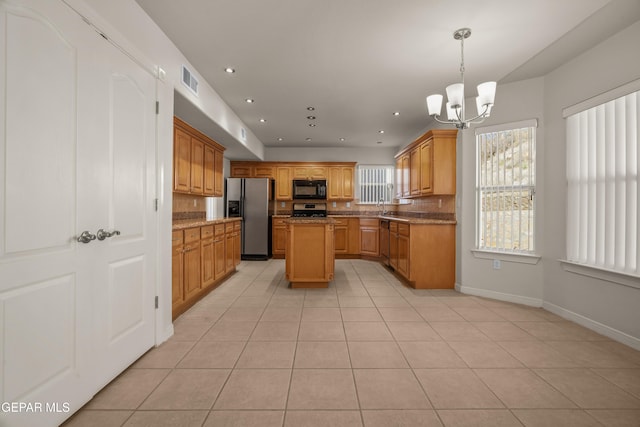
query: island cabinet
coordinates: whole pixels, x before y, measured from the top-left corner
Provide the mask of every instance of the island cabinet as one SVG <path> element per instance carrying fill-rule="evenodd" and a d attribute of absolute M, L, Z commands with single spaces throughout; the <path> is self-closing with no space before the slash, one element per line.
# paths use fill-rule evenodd
<path fill-rule="evenodd" d="M 335 265 L 334 250 L 334 220 L 330 218 L 320 219 L 308 219 L 290 218 L 285 221 L 287 233 L 285 255 L 285 274 L 292 288 L 326 288 L 334 276 Z"/>
<path fill-rule="evenodd" d="M 376 257 L 380 256 L 379 245 L 379 220 L 376 218 L 361 218 L 359 223 L 360 245 L 360 254 L 365 256 Z"/>
<path fill-rule="evenodd" d="M 272 217 L 272 254 L 273 258 L 280 259 L 284 258 L 286 245 L 286 228 L 285 217 Z"/>
<path fill-rule="evenodd" d="M 181 120 L 174 116 L 174 192 L 207 196 L 223 197 L 223 153 L 225 148 Z"/>
<path fill-rule="evenodd" d="M 456 148 L 457 130 L 443 129 L 436 129 L 427 132 L 396 155 L 396 198 L 405 198 L 423 197 L 431 195 L 455 195 L 456 187 Z"/>
<path fill-rule="evenodd" d="M 359 218 L 334 217 L 335 222 L 334 243 L 334 248 L 336 257 L 341 258 L 353 258 L 358 256 L 360 252 L 359 229 Z"/>
<path fill-rule="evenodd" d="M 417 289 L 448 289 L 454 287 L 455 277 L 455 224 L 410 224 L 391 220 L 389 242 L 390 266 L 412 286 Z"/>

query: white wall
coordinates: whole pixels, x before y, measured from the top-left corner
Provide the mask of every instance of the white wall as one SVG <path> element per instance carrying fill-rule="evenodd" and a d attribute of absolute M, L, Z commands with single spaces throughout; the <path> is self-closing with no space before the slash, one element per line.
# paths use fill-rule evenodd
<path fill-rule="evenodd" d="M 332 148 L 321 148 L 265 147 L 265 160 L 270 161 L 332 161 L 355 162 L 362 164 L 375 164 L 379 165 L 394 164 L 394 155 L 396 154 L 398 147 L 378 148 L 379 147 L 345 148 L 338 147 Z"/>
<path fill-rule="evenodd" d="M 475 203 L 476 167 L 475 136 L 474 129 L 479 126 L 484 126 L 514 122 L 529 119 L 538 119 L 536 154 L 538 161 L 536 166 L 537 182 L 536 204 L 539 211 L 544 204 L 544 162 L 539 160 L 543 157 L 545 145 L 543 111 L 543 78 L 537 78 L 498 86 L 496 96 L 496 104 L 489 119 L 479 125 L 459 132 L 458 141 L 458 199 L 457 214 L 459 235 L 457 257 L 457 286 L 463 292 L 537 306 L 541 306 L 543 297 L 543 278 L 542 263 L 530 264 L 512 261 L 514 257 L 494 256 L 502 262 L 499 270 L 493 269 L 493 259 L 479 258 L 470 251 L 475 248 Z M 538 249 L 543 238 L 544 217 L 539 215 L 536 222 L 535 241 Z M 467 105 L 474 105 L 476 100 L 470 99 Z"/>
<path fill-rule="evenodd" d="M 550 185 L 545 196 L 546 203 L 543 208 L 543 215 L 547 219 L 544 234 L 544 295 L 547 307 L 579 321 L 615 335 L 640 349 L 640 289 L 633 288 L 564 271 L 558 259 L 566 258 L 565 226 L 566 210 L 566 185 Z M 565 122 L 562 118 L 562 109 L 636 79 L 640 78 L 640 56 L 637 45 L 640 40 L 640 21 L 631 26 L 546 76 L 544 89 L 547 145 L 544 158 L 546 182 L 560 184 L 566 182 L 565 172 L 566 158 L 565 133 Z"/>

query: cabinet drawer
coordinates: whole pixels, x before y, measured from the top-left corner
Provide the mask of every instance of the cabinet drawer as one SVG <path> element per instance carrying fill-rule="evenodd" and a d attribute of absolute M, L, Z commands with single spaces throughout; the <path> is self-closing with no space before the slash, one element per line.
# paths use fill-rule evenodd
<path fill-rule="evenodd" d="M 241 229 L 241 223 L 240 221 L 236 221 L 234 224 L 234 230 L 236 231 L 240 231 Z"/>
<path fill-rule="evenodd" d="M 398 233 L 401 235 L 405 236 L 409 236 L 410 225 L 401 223 L 402 224 L 398 224 Z"/>
<path fill-rule="evenodd" d="M 394 233 L 398 231 L 398 223 L 396 222 L 390 222 L 389 227 L 390 232 L 394 232 Z"/>
<path fill-rule="evenodd" d="M 234 224 L 232 223 L 226 223 L 225 226 L 225 233 L 229 233 L 233 232 L 234 228 Z"/>
<path fill-rule="evenodd" d="M 201 227 L 201 238 L 203 239 L 212 237 L 214 232 L 213 225 L 209 225 L 211 226 L 205 226 Z"/>
<path fill-rule="evenodd" d="M 337 226 L 344 226 L 348 225 L 348 219 L 346 218 L 334 218 L 336 227 Z"/>
<path fill-rule="evenodd" d="M 376 218 L 361 218 L 360 221 L 360 227 L 373 227 L 378 228 L 379 224 L 379 220 Z"/>
<path fill-rule="evenodd" d="M 190 243 L 196 241 L 200 239 L 200 228 L 198 227 L 196 228 L 191 228 L 184 230 L 184 243 Z"/>
<path fill-rule="evenodd" d="M 184 241 L 183 236 L 183 231 L 181 230 L 179 231 L 173 231 L 172 234 L 172 246 L 177 246 L 182 245 Z"/>
<path fill-rule="evenodd" d="M 285 222 L 286 218 L 272 218 L 272 225 L 275 226 L 285 226 Z"/>
<path fill-rule="evenodd" d="M 215 236 L 219 236 L 223 235 L 225 231 L 225 227 L 224 224 L 215 224 L 214 227 L 214 234 Z"/>

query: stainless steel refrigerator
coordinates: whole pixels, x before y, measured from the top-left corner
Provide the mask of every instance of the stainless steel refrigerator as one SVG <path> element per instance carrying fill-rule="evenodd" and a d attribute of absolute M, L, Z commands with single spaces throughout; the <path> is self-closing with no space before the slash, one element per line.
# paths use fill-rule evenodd
<path fill-rule="evenodd" d="M 225 188 L 225 217 L 242 217 L 242 241 L 241 258 L 245 260 L 267 260 L 270 255 L 270 249 L 269 198 L 269 190 L 270 180 L 266 178 L 227 178 Z"/>

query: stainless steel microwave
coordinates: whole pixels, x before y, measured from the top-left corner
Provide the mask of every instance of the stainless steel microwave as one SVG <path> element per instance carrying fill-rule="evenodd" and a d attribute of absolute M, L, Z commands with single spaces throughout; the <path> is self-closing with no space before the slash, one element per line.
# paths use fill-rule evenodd
<path fill-rule="evenodd" d="M 318 199 L 323 200 L 327 198 L 327 191 L 326 180 L 293 180 L 293 199 Z"/>

